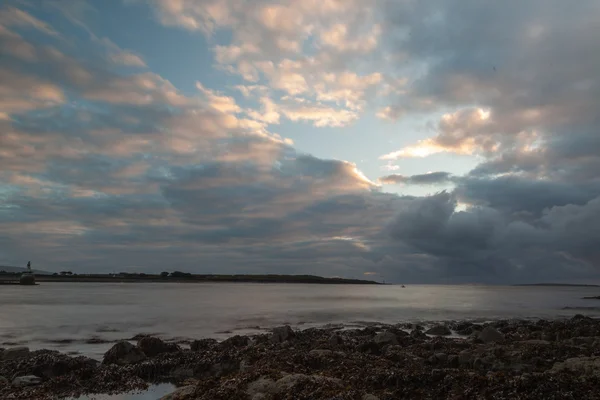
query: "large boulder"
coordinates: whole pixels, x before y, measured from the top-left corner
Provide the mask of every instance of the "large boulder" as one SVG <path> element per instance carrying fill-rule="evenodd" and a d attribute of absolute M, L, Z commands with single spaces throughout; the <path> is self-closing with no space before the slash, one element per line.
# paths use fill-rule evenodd
<path fill-rule="evenodd" d="M 273 329 L 270 339 L 271 343 L 282 343 L 290 340 L 295 337 L 295 333 L 289 325 L 284 325 L 286 326 L 277 327 Z"/>
<path fill-rule="evenodd" d="M 103 363 L 106 364 L 113 364 L 124 365 L 133 364 L 146 360 L 146 355 L 140 349 L 130 343 L 126 341 L 121 341 L 116 344 L 104 354 Z"/>
<path fill-rule="evenodd" d="M 29 348 L 24 346 L 19 346 L 21 347 L 16 347 L 5 349 L 1 354 L 0 352 L 1 360 L 5 361 L 20 359 L 29 356 L 30 352 Z"/>
<path fill-rule="evenodd" d="M 488 343 L 499 342 L 504 340 L 504 335 L 491 326 L 488 326 L 482 330 L 478 335 L 477 338 L 483 342 L 484 343 Z"/>
<path fill-rule="evenodd" d="M 398 341 L 397 336 L 393 333 L 389 331 L 385 331 L 376 335 L 373 340 L 376 344 L 381 345 L 397 345 Z"/>
<path fill-rule="evenodd" d="M 160 354 L 165 353 L 176 352 L 180 350 L 179 346 L 175 344 L 167 343 L 160 339 L 159 338 L 147 336 L 142 338 L 138 341 L 137 346 L 147 357 L 153 357 Z"/>
<path fill-rule="evenodd" d="M 250 338 L 246 337 L 248 336 L 235 335 L 221 342 L 221 346 L 225 348 L 242 347 L 243 347 L 247 346 L 250 342 Z"/>
<path fill-rule="evenodd" d="M 447 326 L 443 325 L 436 325 L 425 332 L 426 334 L 436 336 L 444 336 L 451 335 L 451 331 L 450 330 Z"/>

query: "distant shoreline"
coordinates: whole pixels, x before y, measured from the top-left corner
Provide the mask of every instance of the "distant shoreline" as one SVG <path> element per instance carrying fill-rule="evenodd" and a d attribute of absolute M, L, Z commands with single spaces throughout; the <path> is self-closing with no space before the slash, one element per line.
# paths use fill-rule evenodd
<path fill-rule="evenodd" d="M 47 282 L 94 283 L 212 283 L 290 283 L 313 284 L 348 284 L 371 285 L 381 285 L 381 283 L 367 280 L 336 278 L 330 278 L 308 275 L 203 275 L 167 276 L 144 274 L 118 274 L 114 275 L 104 274 L 78 274 L 76 275 L 36 275 L 36 282 L 40 283 Z M 5 274 L 0 274 L 0 285 L 4 282 L 17 281 L 20 274 L 7 273 Z"/>
<path fill-rule="evenodd" d="M 600 287 L 600 285 L 592 284 L 577 284 L 557 283 L 537 283 L 533 284 L 515 284 L 512 286 L 534 286 L 553 287 Z"/>

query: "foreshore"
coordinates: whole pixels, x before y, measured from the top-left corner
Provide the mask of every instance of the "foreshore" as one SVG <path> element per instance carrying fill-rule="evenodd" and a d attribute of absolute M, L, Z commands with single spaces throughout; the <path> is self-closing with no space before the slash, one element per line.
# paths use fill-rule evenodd
<path fill-rule="evenodd" d="M 482 323 L 458 321 L 429 326 L 410 324 L 383 325 L 377 324 L 361 329 L 317 328 L 295 331 L 287 326 L 276 328 L 270 333 L 248 336 L 234 336 L 221 342 L 211 339 L 201 339 L 186 343 L 168 343 L 152 336 L 139 336 L 107 346 L 108 350 L 101 361 L 44 350 L 30 352 L 27 348 L 11 348 L 0 350 L 0 399 L 55 399 L 75 397 L 83 394 L 118 393 L 146 388 L 149 384 L 169 382 L 179 386 L 175 393 L 163 399 L 242 400 L 319 399 L 343 400 L 447 399 L 600 399 L 600 320 L 578 315 L 566 320 L 504 320 Z"/>

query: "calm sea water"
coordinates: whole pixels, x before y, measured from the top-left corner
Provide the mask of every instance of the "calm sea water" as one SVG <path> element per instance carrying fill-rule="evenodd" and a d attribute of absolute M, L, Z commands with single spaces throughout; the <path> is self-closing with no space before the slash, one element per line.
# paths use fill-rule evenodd
<path fill-rule="evenodd" d="M 341 324 L 352 327 L 370 323 L 425 322 L 462 319 L 483 320 L 502 318 L 563 318 L 579 313 L 600 317 L 600 300 L 581 300 L 583 296 L 600 295 L 600 288 L 412 285 L 405 288 L 399 286 L 263 284 L 90 283 L 43 283 L 36 287 L 0 286 L 0 346 L 27 345 L 34 349 L 47 348 L 77 352 L 98 358 L 110 347 L 111 343 L 87 344 L 87 340 L 94 338 L 109 340 L 127 339 L 138 333 L 153 333 L 167 339 L 222 338 L 236 334 L 254 333 L 287 323 L 299 329 L 330 324 Z"/>

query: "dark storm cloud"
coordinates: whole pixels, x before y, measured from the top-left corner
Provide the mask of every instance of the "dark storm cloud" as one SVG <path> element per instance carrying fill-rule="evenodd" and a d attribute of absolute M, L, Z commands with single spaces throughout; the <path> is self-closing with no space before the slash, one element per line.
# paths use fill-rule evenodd
<path fill-rule="evenodd" d="M 411 113 L 445 113 L 443 117 L 431 125 L 435 136 L 384 157 L 390 159 L 426 153 L 415 149 L 480 155 L 481 163 L 464 177 L 453 177 L 454 191 L 414 201 L 398 214 L 387 232 L 403 251 L 427 254 L 439 275 L 475 280 L 501 281 L 571 279 L 594 276 L 597 272 L 598 252 L 591 243 L 599 239 L 596 225 L 600 189 L 598 175 L 600 164 L 599 141 L 600 71 L 600 4 L 595 1 L 582 1 L 573 7 L 561 1 L 496 2 L 460 1 L 390 2 L 386 4 L 386 32 L 392 46 L 406 61 L 401 74 L 416 69 L 423 72 L 410 82 L 406 93 L 392 100 L 395 104 L 388 114 L 407 115 Z M 383 182 L 412 183 L 413 177 L 393 175 L 379 179 Z M 455 211 L 456 201 L 476 206 L 460 212 Z"/>

